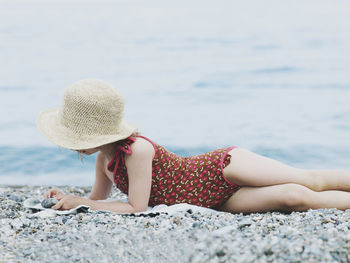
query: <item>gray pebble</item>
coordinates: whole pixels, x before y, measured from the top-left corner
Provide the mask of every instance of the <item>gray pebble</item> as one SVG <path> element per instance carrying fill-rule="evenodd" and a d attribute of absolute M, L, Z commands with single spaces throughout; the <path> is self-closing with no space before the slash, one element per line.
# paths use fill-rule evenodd
<path fill-rule="evenodd" d="M 248 226 L 252 225 L 254 222 L 252 220 L 248 219 L 243 219 L 245 220 L 240 221 L 238 225 L 239 229 L 241 229 Z"/>
<path fill-rule="evenodd" d="M 16 202 L 22 202 L 24 200 L 23 197 L 11 194 L 9 196 L 8 194 L 8 199 L 12 200 Z"/>
<path fill-rule="evenodd" d="M 67 222 L 68 218 L 64 216 L 62 218 L 62 223 L 65 224 Z"/>
<path fill-rule="evenodd" d="M 198 222 L 194 222 L 192 225 L 192 227 L 197 228 L 201 227 L 200 226 L 200 223 Z"/>
<path fill-rule="evenodd" d="M 46 198 L 48 199 L 44 199 L 41 203 L 41 205 L 45 208 L 50 208 L 56 204 L 57 204 L 58 200 L 54 198 Z"/>

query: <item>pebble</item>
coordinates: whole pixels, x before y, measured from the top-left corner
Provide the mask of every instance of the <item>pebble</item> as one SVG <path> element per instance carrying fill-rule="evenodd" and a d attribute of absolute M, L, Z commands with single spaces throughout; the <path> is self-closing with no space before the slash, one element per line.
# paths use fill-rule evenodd
<path fill-rule="evenodd" d="M 21 202 L 29 197 L 40 199 L 49 187 L 39 186 L 27 186 L 12 188 L 8 186 L 0 186 L 0 262 L 115 262 L 116 258 L 120 262 L 236 262 L 350 262 L 350 210 L 342 211 L 335 209 L 322 209 L 288 214 L 278 213 L 257 213 L 248 215 L 219 212 L 201 213 L 190 210 L 179 212 L 173 215 L 162 214 L 149 217 L 121 215 L 110 212 L 93 211 L 74 215 L 59 215 L 47 218 L 30 217 L 32 212 L 24 208 Z M 62 186 L 60 190 L 86 197 L 90 194 L 91 188 Z M 113 189 L 110 197 L 122 200 L 126 197 L 118 189 Z"/>
<path fill-rule="evenodd" d="M 254 222 L 252 220 L 248 219 L 243 219 L 245 220 L 240 221 L 238 225 L 238 228 L 241 229 L 248 226 L 252 225 Z"/>
<path fill-rule="evenodd" d="M 18 202 L 22 202 L 24 200 L 23 197 L 15 195 L 10 194 L 9 196 L 8 194 L 8 199 Z"/>
<path fill-rule="evenodd" d="M 56 204 L 57 204 L 58 200 L 54 198 L 46 198 L 48 199 L 44 199 L 41 203 L 42 207 L 46 208 L 50 208 Z"/>

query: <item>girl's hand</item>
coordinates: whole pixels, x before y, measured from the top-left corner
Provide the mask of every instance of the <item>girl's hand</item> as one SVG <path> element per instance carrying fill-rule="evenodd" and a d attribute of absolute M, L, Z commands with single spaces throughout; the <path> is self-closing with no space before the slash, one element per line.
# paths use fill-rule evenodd
<path fill-rule="evenodd" d="M 85 204 L 87 200 L 84 198 L 71 195 L 65 195 L 63 198 L 59 199 L 59 202 L 51 208 L 56 210 L 58 209 L 63 210 L 68 210 L 76 207 L 80 205 Z"/>
<path fill-rule="evenodd" d="M 61 200 L 65 195 L 63 193 L 56 189 L 51 189 L 47 192 L 46 192 L 44 196 L 45 198 L 49 198 L 53 197 L 57 199 L 57 200 Z"/>

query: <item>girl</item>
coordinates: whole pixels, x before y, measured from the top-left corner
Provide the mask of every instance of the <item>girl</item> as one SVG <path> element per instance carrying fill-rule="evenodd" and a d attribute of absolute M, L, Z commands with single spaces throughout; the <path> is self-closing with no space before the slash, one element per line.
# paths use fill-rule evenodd
<path fill-rule="evenodd" d="M 66 90 L 61 108 L 42 112 L 37 121 L 37 126 L 44 136 L 57 145 L 75 150 L 80 154 L 90 155 L 98 152 L 96 163 L 96 178 L 89 199 L 64 194 L 55 189 L 48 190 L 45 197 L 56 197 L 59 201 L 52 209 L 70 209 L 82 204 L 87 205 L 93 210 L 107 210 L 123 213 L 132 213 L 145 211 L 148 205 L 186 203 L 234 213 L 245 213 L 275 211 L 287 212 L 323 208 L 337 208 L 343 210 L 350 208 L 350 172 L 331 170 L 306 170 L 294 168 L 273 160 L 234 146 L 216 150 L 195 157 L 179 157 L 145 137 L 139 135 L 135 126 L 122 120 L 124 105 L 124 101 L 120 92 L 104 81 L 88 79 L 77 82 Z M 128 202 L 113 201 L 109 202 L 100 202 L 108 197 L 113 183 L 123 192 L 128 194 Z"/>

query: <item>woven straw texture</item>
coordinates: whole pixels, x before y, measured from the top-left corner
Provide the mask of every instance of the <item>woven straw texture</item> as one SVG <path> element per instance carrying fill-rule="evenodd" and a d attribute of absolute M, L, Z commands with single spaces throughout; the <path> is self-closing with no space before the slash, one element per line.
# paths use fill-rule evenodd
<path fill-rule="evenodd" d="M 87 79 L 76 82 L 67 89 L 64 94 L 63 103 L 61 107 L 57 109 L 44 111 L 39 116 L 37 120 L 37 126 L 41 133 L 51 141 L 56 144 L 63 147 L 75 150 L 79 150 L 92 148 L 127 138 L 138 129 L 133 125 L 123 121 L 124 103 L 124 99 L 121 93 L 110 84 L 101 80 L 91 79 Z"/>

